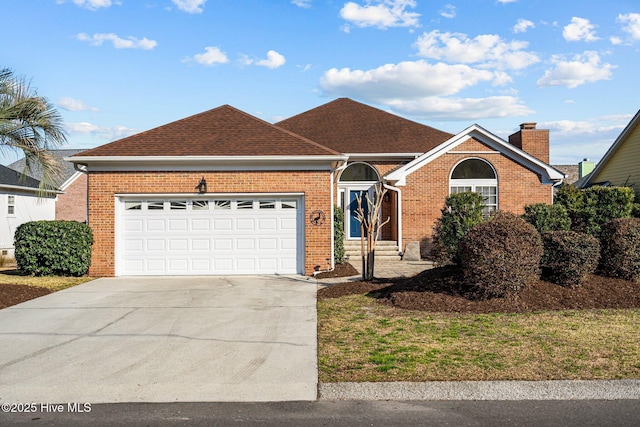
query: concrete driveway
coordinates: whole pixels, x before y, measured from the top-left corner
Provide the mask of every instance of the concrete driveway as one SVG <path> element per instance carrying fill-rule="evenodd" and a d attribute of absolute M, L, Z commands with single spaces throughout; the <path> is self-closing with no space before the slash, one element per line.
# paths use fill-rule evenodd
<path fill-rule="evenodd" d="M 300 276 L 233 276 L 229 277 L 203 277 L 103 278 L 18 305 L 0 311 L 0 402 L 70 403 L 209 401 L 264 401 L 315 400 L 317 392 L 316 282 Z"/>

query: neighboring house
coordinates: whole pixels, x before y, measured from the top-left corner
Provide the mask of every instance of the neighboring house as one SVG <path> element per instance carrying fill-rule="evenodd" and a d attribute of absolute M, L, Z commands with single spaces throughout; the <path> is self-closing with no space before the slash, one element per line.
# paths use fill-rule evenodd
<path fill-rule="evenodd" d="M 73 163 L 64 161 L 64 158 L 80 153 L 85 150 L 77 149 L 62 149 L 58 150 L 49 150 L 59 161 L 61 168 L 61 175 L 59 181 L 54 185 L 62 192 L 57 195 L 56 204 L 55 219 L 60 220 L 73 220 L 81 222 L 87 222 L 87 179 L 86 174 L 75 170 Z M 23 158 L 7 166 L 10 168 L 28 175 L 37 180 L 42 180 L 42 170 L 37 164 L 33 166 L 31 170 L 27 171 L 25 159 Z"/>
<path fill-rule="evenodd" d="M 640 195 L 640 113 L 639 110 L 633 118 L 617 138 L 601 160 L 596 166 L 592 173 L 585 178 L 579 181 L 578 186 L 585 188 L 595 185 L 627 186 L 633 188 L 637 196 Z"/>
<path fill-rule="evenodd" d="M 30 177 L 21 174 L 13 169 L 0 165 L 0 255 L 4 256 L 13 257 L 14 253 L 14 234 L 17 227 L 26 222 L 40 220 L 53 220 L 55 216 L 55 192 L 48 192 L 40 195 L 38 189 L 40 182 Z"/>
<path fill-rule="evenodd" d="M 333 206 L 344 208 L 346 239 L 359 239 L 359 229 L 354 219 L 354 196 L 371 191 L 374 184 L 381 181 L 389 191 L 383 202 L 383 216 L 392 220 L 383 230 L 383 239 L 395 240 L 402 251 L 407 242 L 420 241 L 424 256 L 429 252 L 432 229 L 446 198 L 452 192 L 471 190 L 484 194 L 488 212 L 499 209 L 522 213 L 525 205 L 538 202 L 551 203 L 553 185 L 561 182 L 565 175 L 548 165 L 549 155 L 548 131 L 535 129 L 535 124 L 525 124 L 507 142 L 474 124 L 455 136 L 345 98 L 341 98 L 273 125 L 227 105 L 89 150 L 68 159 L 88 172 L 89 220 L 95 239 L 90 275 L 96 276 L 137 275 L 258 274 L 307 274 L 333 266 Z"/>

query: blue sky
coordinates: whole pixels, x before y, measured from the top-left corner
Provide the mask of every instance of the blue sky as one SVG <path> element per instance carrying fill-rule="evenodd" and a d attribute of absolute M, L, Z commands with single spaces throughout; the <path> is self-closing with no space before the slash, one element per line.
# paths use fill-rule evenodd
<path fill-rule="evenodd" d="M 640 7 L 636 1 L 452 0 L 2 0 L 4 41 L 0 46 L 0 67 L 8 67 L 31 81 L 32 86 L 56 105 L 65 120 L 70 148 L 90 148 L 228 103 L 272 123 L 341 97 L 348 97 L 455 134 L 475 123 L 504 138 L 518 129 L 520 123 L 532 121 L 551 131 L 551 164 L 573 164 L 585 157 L 598 161 L 638 109 L 638 71 L 640 67 Z M 7 164 L 16 156 L 0 151 L 0 163 Z"/>

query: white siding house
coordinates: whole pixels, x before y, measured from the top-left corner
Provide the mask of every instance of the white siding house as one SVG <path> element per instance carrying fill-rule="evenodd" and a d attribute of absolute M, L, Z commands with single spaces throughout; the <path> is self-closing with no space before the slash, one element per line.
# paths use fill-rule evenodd
<path fill-rule="evenodd" d="M 55 220 L 55 204 L 56 192 L 47 193 L 45 196 L 39 197 L 38 192 L 39 181 L 21 174 L 0 164 L 0 256 L 7 257 L 13 257 L 14 251 L 14 234 L 17 227 L 26 222 L 40 220 Z"/>

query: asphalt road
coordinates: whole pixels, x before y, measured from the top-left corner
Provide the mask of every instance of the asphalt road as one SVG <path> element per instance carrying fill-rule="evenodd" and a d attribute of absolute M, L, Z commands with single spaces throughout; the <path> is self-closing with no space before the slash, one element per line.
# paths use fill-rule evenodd
<path fill-rule="evenodd" d="M 244 425 L 277 426 L 303 426 L 307 427 L 324 426 L 454 426 L 458 427 L 475 426 L 573 426 L 580 427 L 599 426 L 634 427 L 640 425 L 640 400 L 612 400 L 548 401 L 328 401 L 306 402 L 242 403 L 178 403 L 156 404 L 139 403 L 80 405 L 69 408 L 66 404 L 61 407 L 46 406 L 29 413 L 0 413 L 0 426 L 83 426 L 87 425 L 132 426 L 223 426 Z"/>

